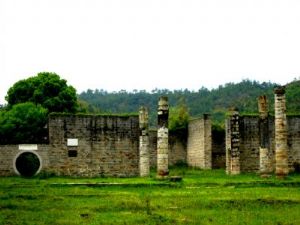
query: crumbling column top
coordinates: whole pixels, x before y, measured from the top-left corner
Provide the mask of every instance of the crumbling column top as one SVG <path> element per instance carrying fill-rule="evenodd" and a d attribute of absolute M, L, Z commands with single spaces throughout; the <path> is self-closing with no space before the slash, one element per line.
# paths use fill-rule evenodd
<path fill-rule="evenodd" d="M 142 112 L 148 111 L 146 110 L 148 109 L 144 106 L 140 106 L 139 111 Z"/>
<path fill-rule="evenodd" d="M 260 96 L 258 98 L 258 110 L 261 118 L 264 119 L 268 117 L 268 104 L 267 97 L 264 95 Z"/>
<path fill-rule="evenodd" d="M 237 115 L 239 114 L 239 111 L 237 107 L 230 107 L 228 111 L 230 116 Z"/>
<path fill-rule="evenodd" d="M 274 88 L 274 93 L 277 95 L 281 95 L 285 94 L 285 86 L 278 86 Z"/>
<path fill-rule="evenodd" d="M 139 110 L 139 121 L 140 129 L 148 129 L 148 109 L 146 107 L 142 106 L 141 106 Z"/>
<path fill-rule="evenodd" d="M 158 106 L 161 107 L 168 107 L 168 97 L 166 96 L 161 96 L 159 99 Z"/>

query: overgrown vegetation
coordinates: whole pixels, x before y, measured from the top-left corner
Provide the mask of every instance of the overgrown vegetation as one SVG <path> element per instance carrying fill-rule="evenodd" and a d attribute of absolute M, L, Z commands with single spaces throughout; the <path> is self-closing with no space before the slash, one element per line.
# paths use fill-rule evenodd
<path fill-rule="evenodd" d="M 42 143 L 47 142 L 47 130 L 46 128 L 48 113 L 55 112 L 63 112 L 72 113 L 76 112 L 78 108 L 77 102 L 76 89 L 68 85 L 66 80 L 62 79 L 55 73 L 44 72 L 42 73 L 38 73 L 37 75 L 17 82 L 8 90 L 6 98 L 8 105 L 0 110 L 0 144 L 7 144 L 30 143 Z"/>
<path fill-rule="evenodd" d="M 149 111 L 150 126 L 156 126 L 157 114 L 156 116 L 158 98 L 163 95 L 169 97 L 170 111 L 170 115 L 169 126 L 170 132 L 176 132 L 179 134 L 184 134 L 186 130 L 189 118 L 202 116 L 205 112 L 212 115 L 213 129 L 217 128 L 217 130 L 224 129 L 224 121 L 227 110 L 233 106 L 237 107 L 240 112 L 248 115 L 257 113 L 257 97 L 260 95 L 266 95 L 269 101 L 269 108 L 272 115 L 274 102 L 273 97 L 273 90 L 276 85 L 275 83 L 266 82 L 260 83 L 255 81 L 245 80 L 237 84 L 229 83 L 212 90 L 202 87 L 198 91 L 180 90 L 171 91 L 166 89 L 161 90 L 156 89 L 149 93 L 143 90 L 139 91 L 128 92 L 124 90 L 110 93 L 104 90 L 88 90 L 80 94 L 77 100 L 76 91 L 72 86 L 68 86 L 65 80 L 61 79 L 57 74 L 44 72 L 24 80 L 19 81 L 11 87 L 8 91 L 7 97 L 8 105 L 0 107 L 0 143 L 41 142 L 45 141 L 44 136 L 45 130 L 39 134 L 42 121 L 46 121 L 48 113 L 55 112 L 73 113 L 102 114 L 112 115 L 117 114 L 127 114 L 136 113 L 141 105 L 148 107 Z M 295 80 L 287 85 L 286 91 L 287 103 L 287 113 L 294 115 L 299 114 L 300 110 L 300 80 Z M 36 114 L 37 121 L 30 124 L 31 119 L 22 117 L 13 118 L 13 110 L 19 104 L 23 104 L 29 102 L 33 103 L 28 109 L 29 115 Z M 37 112 L 41 112 L 41 107 L 48 111 L 46 115 L 37 115 Z M 18 128 L 23 127 L 23 132 Z M 26 106 L 23 105 L 18 108 Z"/>
<path fill-rule="evenodd" d="M 110 93 L 104 90 L 88 90 L 80 94 L 79 98 L 87 102 L 93 106 L 104 112 L 120 113 L 121 112 L 136 112 L 141 105 L 148 106 L 150 113 L 150 121 L 152 126 L 156 126 L 156 118 L 157 102 L 160 95 L 168 96 L 170 105 L 172 107 L 179 107 L 184 98 L 189 113 L 191 117 L 195 117 L 200 116 L 205 113 L 210 113 L 215 124 L 224 127 L 224 123 L 225 115 L 228 109 L 233 106 L 238 108 L 240 112 L 247 113 L 257 113 L 257 98 L 261 95 L 266 95 L 269 102 L 269 109 L 271 113 L 273 112 L 274 100 L 273 90 L 276 85 L 275 83 L 267 82 L 260 83 L 256 81 L 245 80 L 239 83 L 230 83 L 222 85 L 215 89 L 209 90 L 204 87 L 200 88 L 198 91 L 182 90 L 176 90 L 172 91 L 165 89 L 162 90 L 156 89 L 149 93 L 144 90 L 129 92 L 122 90 L 118 92 L 114 92 Z M 287 85 L 286 91 L 287 103 L 287 109 L 288 113 L 299 113 L 300 109 L 299 103 L 300 99 L 300 80 L 295 80 Z"/>
<path fill-rule="evenodd" d="M 90 179 L 84 178 L 78 179 L 55 177 L 44 179 L 23 179 L 18 177 L 0 178 L 0 224 L 31 224 L 131 224 L 271 224 L 300 224 L 300 175 L 291 175 L 285 180 L 278 180 L 274 178 L 262 179 L 255 174 L 246 174 L 235 176 L 226 176 L 224 170 L 208 171 L 188 169 L 184 167 L 171 169 L 171 175 L 183 175 L 183 181 L 179 183 L 174 183 L 167 181 L 157 181 L 153 172 L 150 178 L 96 178 Z"/>
<path fill-rule="evenodd" d="M 51 112 L 76 112 L 77 108 L 77 102 L 76 91 L 74 87 L 67 85 L 67 81 L 60 78 L 58 74 L 46 72 L 42 72 L 37 74 L 37 75 L 17 82 L 8 90 L 7 94 L 6 99 L 8 103 L 8 108 L 20 103 L 32 102 L 36 105 L 40 105 L 44 108 Z"/>
<path fill-rule="evenodd" d="M 182 137 L 184 141 L 186 138 L 188 126 L 188 122 L 190 118 L 187 106 L 183 98 L 178 102 L 180 103 L 176 106 L 170 107 L 169 112 L 169 129 L 170 133 L 176 134 L 177 137 Z"/>
<path fill-rule="evenodd" d="M 0 144 L 11 143 L 39 143 L 48 141 L 47 137 L 48 137 L 47 129 L 44 128 L 47 122 L 47 118 L 48 110 L 39 105 L 36 105 L 30 102 L 20 103 L 12 106 L 10 110 L 4 111 L 0 111 Z"/>
<path fill-rule="evenodd" d="M 212 90 L 202 87 L 198 91 L 182 90 L 177 90 L 171 91 L 166 89 L 162 90 L 156 89 L 149 93 L 143 90 L 139 91 L 129 92 L 123 91 L 110 93 L 104 90 L 88 90 L 80 94 L 79 98 L 98 108 L 104 112 L 111 112 L 115 113 L 124 112 L 136 112 L 141 105 L 148 107 L 150 112 L 150 121 L 152 126 L 156 126 L 156 114 L 158 98 L 163 95 L 169 97 L 169 103 L 171 107 L 179 107 L 183 100 L 191 117 L 198 117 L 205 113 L 210 113 L 214 122 L 223 126 L 225 114 L 230 107 L 234 106 L 238 107 L 241 112 L 257 112 L 257 96 L 266 94 L 270 101 L 270 109 L 272 109 L 273 99 L 273 88 L 277 85 L 273 83 L 260 83 L 255 81 L 245 80 L 237 84 L 229 83 Z M 300 95 L 300 91 L 295 89 L 296 92 Z"/>

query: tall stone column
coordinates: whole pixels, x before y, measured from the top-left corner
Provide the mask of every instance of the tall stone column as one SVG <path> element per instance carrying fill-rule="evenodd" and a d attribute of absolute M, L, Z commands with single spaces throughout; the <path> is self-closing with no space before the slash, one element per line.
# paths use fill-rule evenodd
<path fill-rule="evenodd" d="M 239 122 L 239 113 L 237 109 L 235 108 L 229 113 L 231 113 L 230 118 L 230 134 L 231 132 L 230 139 L 230 146 L 229 155 L 230 159 L 229 161 L 230 165 L 227 165 L 230 167 L 229 171 L 230 169 L 229 173 L 233 175 L 240 174 L 240 141 Z"/>
<path fill-rule="evenodd" d="M 289 171 L 288 167 L 287 138 L 287 129 L 286 110 L 285 89 L 285 87 L 278 87 L 274 89 L 275 97 L 275 160 L 276 164 L 275 169 L 276 176 L 279 178 L 283 178 L 287 176 Z"/>
<path fill-rule="evenodd" d="M 146 107 L 140 107 L 139 112 L 139 126 L 140 130 L 139 145 L 139 167 L 140 175 L 141 177 L 145 177 L 150 175 L 150 161 L 149 142 L 148 123 L 148 111 Z"/>
<path fill-rule="evenodd" d="M 211 122 L 210 115 L 208 114 L 204 114 L 203 118 L 204 122 L 204 168 L 207 169 L 212 169 L 212 137 Z"/>
<path fill-rule="evenodd" d="M 225 121 L 225 145 L 226 161 L 226 174 L 230 174 L 231 170 L 231 156 L 230 158 L 231 150 L 231 133 L 230 122 L 230 118 L 227 118 Z"/>
<path fill-rule="evenodd" d="M 158 107 L 158 120 L 157 141 L 157 175 L 159 178 L 163 178 L 168 176 L 169 172 L 168 167 L 168 117 L 169 111 L 168 98 L 166 97 L 161 97 L 159 98 Z"/>
<path fill-rule="evenodd" d="M 266 96 L 260 96 L 258 99 L 259 120 L 259 124 L 260 142 L 260 148 L 259 152 L 260 156 L 260 171 L 261 177 L 268 177 L 273 172 L 272 161 L 272 156 L 270 148 L 269 135 L 269 121 L 268 117 L 269 113 L 268 110 L 268 105 Z"/>

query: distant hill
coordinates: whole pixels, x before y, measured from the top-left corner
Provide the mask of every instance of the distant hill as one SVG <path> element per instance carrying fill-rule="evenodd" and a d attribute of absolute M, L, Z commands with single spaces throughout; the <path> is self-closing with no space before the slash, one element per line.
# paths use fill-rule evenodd
<path fill-rule="evenodd" d="M 79 99 L 88 103 L 90 106 L 91 111 L 96 110 L 107 113 L 121 113 L 138 112 L 139 107 L 143 105 L 148 107 L 150 111 L 150 120 L 153 126 L 155 125 L 157 104 L 158 98 L 163 95 L 169 97 L 169 103 L 171 107 L 175 106 L 184 101 L 188 107 L 191 117 L 196 117 L 201 115 L 204 113 L 210 113 L 215 124 L 220 124 L 221 126 L 224 122 L 225 114 L 229 108 L 234 106 L 238 108 L 241 113 L 257 113 L 257 97 L 261 95 L 266 95 L 269 100 L 270 112 L 273 112 L 274 99 L 273 90 L 277 84 L 269 82 L 260 83 L 256 81 L 244 80 L 242 82 L 234 84 L 235 83 L 229 83 L 222 85 L 215 89 L 209 90 L 203 87 L 197 91 L 181 90 L 176 90 L 172 91 L 165 89 L 155 89 L 150 93 L 143 90 L 131 92 L 127 92 L 123 90 L 116 92 L 108 92 L 104 90 L 88 90 L 79 94 Z M 287 98 L 287 109 L 289 113 L 300 113 L 300 83 L 299 79 L 287 84 L 286 94 Z"/>

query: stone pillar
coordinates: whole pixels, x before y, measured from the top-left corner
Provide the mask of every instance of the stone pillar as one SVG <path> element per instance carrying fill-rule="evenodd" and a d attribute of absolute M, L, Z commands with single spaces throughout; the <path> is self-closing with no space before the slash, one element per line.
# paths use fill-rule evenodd
<path fill-rule="evenodd" d="M 168 176 L 169 172 L 168 167 L 168 116 L 169 112 L 168 99 L 167 97 L 161 97 L 159 98 L 158 107 L 158 120 L 157 141 L 157 175 L 159 178 L 163 178 Z"/>
<path fill-rule="evenodd" d="M 204 168 L 207 169 L 212 169 L 212 139 L 211 122 L 210 115 L 208 114 L 204 114 L 203 118 L 204 122 Z"/>
<path fill-rule="evenodd" d="M 225 154 L 226 158 L 226 174 L 230 174 L 231 160 L 230 154 L 231 152 L 231 135 L 230 122 L 230 118 L 227 118 L 225 121 L 225 149 L 226 147 L 225 151 L 226 155 Z"/>
<path fill-rule="evenodd" d="M 228 166 L 227 172 L 228 174 L 237 175 L 235 174 L 240 174 L 240 142 L 239 121 L 239 114 L 238 110 L 235 108 L 231 110 L 230 115 L 229 123 L 228 125 L 230 130 L 230 134 L 229 138 L 230 146 L 228 150 L 227 148 L 227 154 L 230 154 L 226 157 L 228 161 L 227 163 L 226 161 L 227 168 Z"/>
<path fill-rule="evenodd" d="M 287 138 L 287 129 L 286 110 L 285 89 L 285 87 L 278 87 L 274 89 L 275 97 L 275 160 L 276 164 L 275 169 L 276 176 L 279 178 L 283 178 L 287 176 L 289 171 L 288 167 Z"/>
<path fill-rule="evenodd" d="M 268 109 L 268 105 L 266 96 L 260 96 L 258 99 L 259 120 L 259 124 L 260 142 L 260 148 L 259 152 L 260 156 L 260 171 L 261 177 L 268 177 L 273 171 L 272 160 L 272 156 L 270 148 L 269 137 L 269 130 Z"/>
<path fill-rule="evenodd" d="M 140 107 L 139 114 L 139 126 L 140 130 L 139 145 L 139 167 L 140 175 L 141 177 L 145 177 L 150 175 L 150 160 L 149 143 L 148 124 L 148 111 L 146 107 Z"/>

